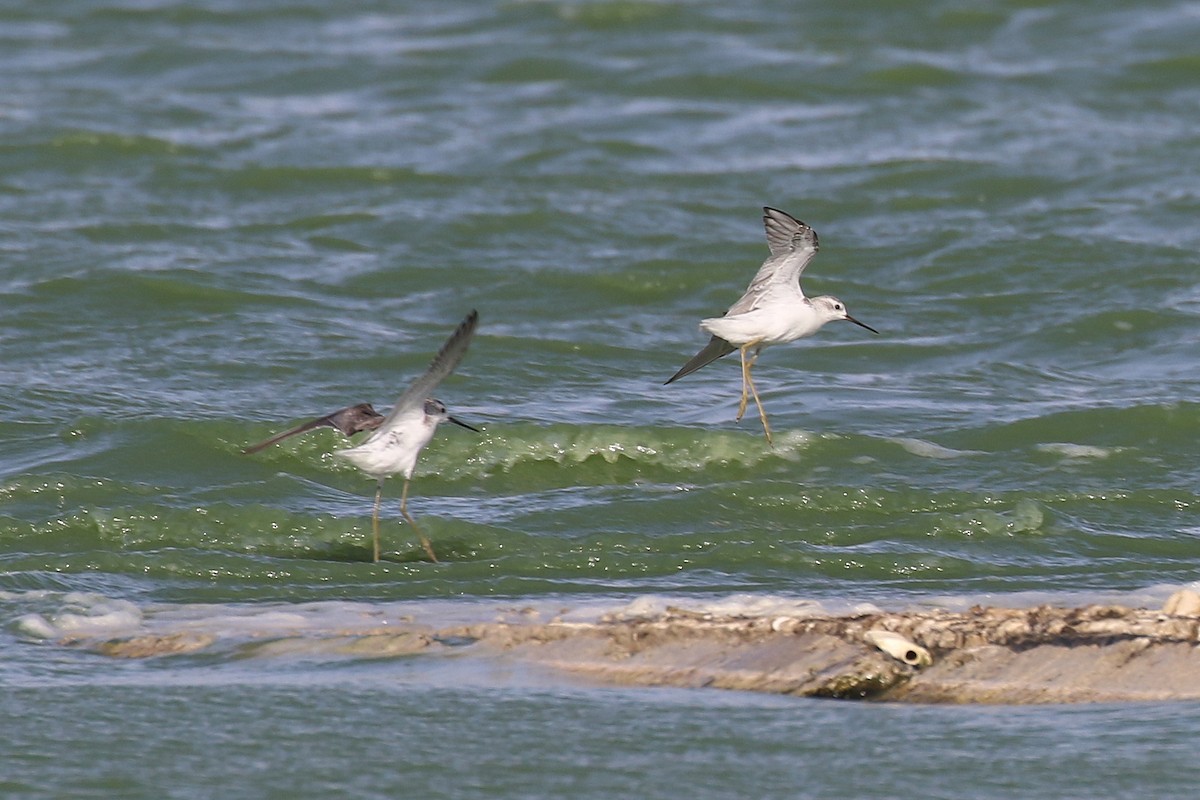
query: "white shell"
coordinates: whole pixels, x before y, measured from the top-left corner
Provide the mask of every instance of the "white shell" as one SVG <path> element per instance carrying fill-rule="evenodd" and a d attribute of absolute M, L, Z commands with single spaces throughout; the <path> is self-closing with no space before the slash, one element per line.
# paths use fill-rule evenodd
<path fill-rule="evenodd" d="M 863 636 L 864 640 L 891 656 L 905 663 L 916 667 L 927 666 L 933 663 L 932 655 L 924 648 L 914 643 L 905 637 L 894 632 L 883 630 L 869 630 Z"/>

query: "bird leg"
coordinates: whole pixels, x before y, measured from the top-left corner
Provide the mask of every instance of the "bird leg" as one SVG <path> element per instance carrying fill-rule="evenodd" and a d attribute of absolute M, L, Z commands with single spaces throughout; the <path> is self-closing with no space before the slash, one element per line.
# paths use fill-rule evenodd
<path fill-rule="evenodd" d="M 755 385 L 752 378 L 751 371 L 761 350 L 756 349 L 748 361 L 745 356 L 750 347 L 754 347 L 756 343 L 750 343 L 741 347 L 743 379 L 743 387 L 741 400 L 737 417 L 737 422 L 741 419 L 748 403 L 747 390 L 752 394 L 762 422 L 766 439 L 769 445 L 773 444 L 768 420 Z"/>
<path fill-rule="evenodd" d="M 748 401 L 748 388 L 751 384 L 749 373 L 749 367 L 753 362 L 757 355 L 753 356 L 751 362 L 747 362 L 747 353 L 750 348 L 754 346 L 754 343 L 749 343 L 740 347 L 740 353 L 742 373 L 742 389 L 739 407 L 735 420 L 739 423 L 745 412 Z"/>
<path fill-rule="evenodd" d="M 773 446 L 771 431 L 765 411 L 761 402 L 760 398 L 752 381 L 751 380 L 750 387 L 757 407 L 760 415 L 760 419 L 762 423 L 766 440 L 768 444 Z"/>
<path fill-rule="evenodd" d="M 421 530 L 407 510 L 407 498 L 411 479 L 406 478 L 402 492 L 400 512 L 405 519 L 413 528 L 417 533 L 422 546 L 432 562 L 438 562 L 430 541 Z"/>
<path fill-rule="evenodd" d="M 383 484 L 383 480 L 378 480 L 377 490 L 374 503 L 372 523 L 373 535 L 373 559 L 377 564 L 380 560 L 381 551 L 380 544 L 379 516 Z"/>

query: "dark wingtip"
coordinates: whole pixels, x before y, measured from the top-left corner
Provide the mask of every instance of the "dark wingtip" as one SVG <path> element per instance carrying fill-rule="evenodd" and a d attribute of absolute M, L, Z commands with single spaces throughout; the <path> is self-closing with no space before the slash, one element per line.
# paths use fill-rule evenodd
<path fill-rule="evenodd" d="M 703 348 L 686 363 L 670 378 L 663 385 L 669 384 L 696 371 L 718 359 L 736 350 L 734 346 L 714 335 L 710 339 L 707 345 Z"/>
<path fill-rule="evenodd" d="M 447 347 L 450 341 L 457 339 L 464 336 L 473 336 L 479 319 L 479 314 L 476 309 L 472 309 L 462 320 L 451 335 L 446 344 L 443 348 Z"/>
<path fill-rule="evenodd" d="M 463 319 L 459 324 L 451 337 L 452 339 L 461 335 L 468 330 L 473 331 L 477 325 L 479 317 L 479 313 L 476 309 L 472 309 Z"/>

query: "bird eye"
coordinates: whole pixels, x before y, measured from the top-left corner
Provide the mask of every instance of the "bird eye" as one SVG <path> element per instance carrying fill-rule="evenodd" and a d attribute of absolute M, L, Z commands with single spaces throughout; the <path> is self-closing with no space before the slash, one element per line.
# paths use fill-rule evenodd
<path fill-rule="evenodd" d="M 834 309 L 837 310 L 842 310 L 842 306 L 839 302 L 834 304 Z"/>

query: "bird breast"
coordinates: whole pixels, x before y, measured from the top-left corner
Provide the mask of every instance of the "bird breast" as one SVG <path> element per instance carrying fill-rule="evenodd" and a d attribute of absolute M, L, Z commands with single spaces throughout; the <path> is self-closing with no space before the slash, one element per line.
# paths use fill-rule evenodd
<path fill-rule="evenodd" d="M 811 335 L 821 328 L 825 322 L 806 301 L 789 304 L 789 307 L 769 306 L 740 314 L 703 320 L 701 324 L 702 329 L 727 341 L 736 346 L 754 343 L 766 345 L 788 342 Z"/>
<path fill-rule="evenodd" d="M 411 479 L 420 452 L 430 440 L 436 428 L 436 421 L 431 424 L 423 424 L 418 427 L 408 427 L 403 430 L 382 431 L 356 447 L 336 451 L 336 455 L 348 460 L 365 473 L 377 479 L 381 479 L 398 473 Z"/>

